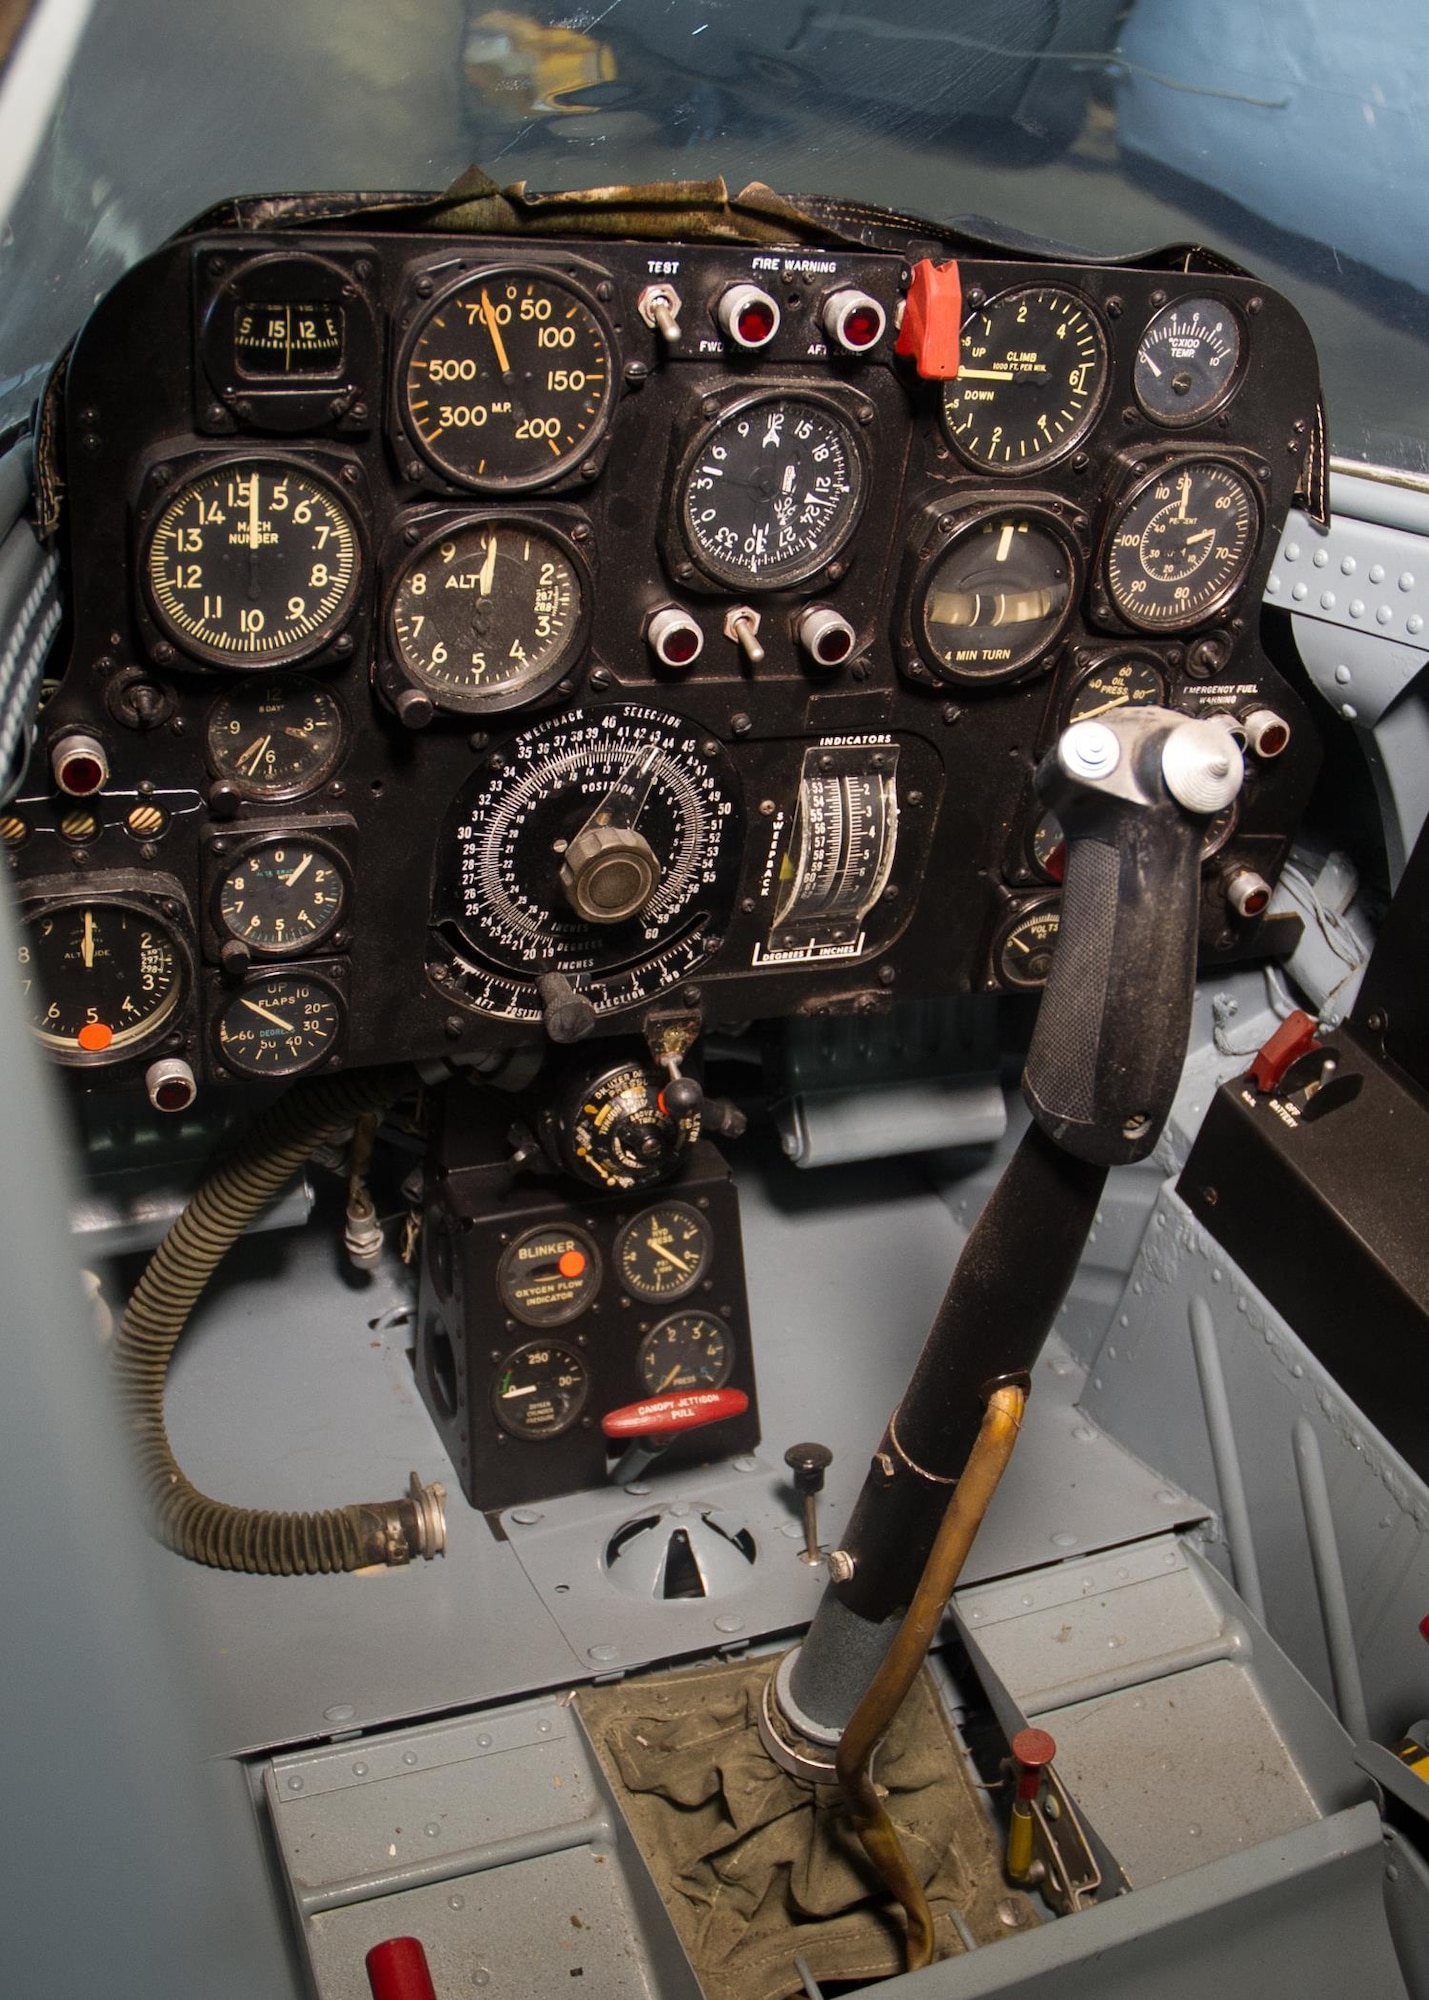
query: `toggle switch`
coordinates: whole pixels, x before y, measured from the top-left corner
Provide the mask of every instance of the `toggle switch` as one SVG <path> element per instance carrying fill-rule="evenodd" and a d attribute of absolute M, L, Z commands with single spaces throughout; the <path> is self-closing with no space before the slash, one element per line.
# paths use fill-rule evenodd
<path fill-rule="evenodd" d="M 637 300 L 637 311 L 646 325 L 656 329 L 668 345 L 677 345 L 683 337 L 678 318 L 683 305 L 679 295 L 669 284 L 658 284 L 644 287 Z"/>
<path fill-rule="evenodd" d="M 761 620 L 759 613 L 749 606 L 741 605 L 731 608 L 726 614 L 723 625 L 724 637 L 741 647 L 750 664 L 757 666 L 765 660 L 765 652 L 758 639 Z"/>

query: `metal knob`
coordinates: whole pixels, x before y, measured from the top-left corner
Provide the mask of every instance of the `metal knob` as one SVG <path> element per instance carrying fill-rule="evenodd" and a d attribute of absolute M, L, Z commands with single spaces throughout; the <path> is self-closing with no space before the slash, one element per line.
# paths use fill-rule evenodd
<path fill-rule="evenodd" d="M 560 879 L 569 902 L 578 915 L 593 923 L 610 924 L 626 921 L 645 907 L 660 883 L 660 865 L 647 840 L 634 828 L 588 826 L 573 838 L 561 862 Z"/>
<path fill-rule="evenodd" d="M 802 1558 L 811 1564 L 820 1560 L 817 1515 L 817 1495 L 823 1490 L 826 1471 L 832 1460 L 832 1453 L 828 1447 L 816 1442 L 801 1442 L 789 1447 L 784 1454 L 785 1462 L 793 1472 L 795 1489 L 801 1494 L 805 1547 Z"/>

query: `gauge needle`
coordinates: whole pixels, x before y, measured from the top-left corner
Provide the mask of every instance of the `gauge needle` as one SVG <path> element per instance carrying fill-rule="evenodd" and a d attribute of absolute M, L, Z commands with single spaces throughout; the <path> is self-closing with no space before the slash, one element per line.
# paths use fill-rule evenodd
<path fill-rule="evenodd" d="M 271 741 L 271 735 L 265 735 L 240 756 L 237 762 L 237 768 L 252 776 Z"/>
<path fill-rule="evenodd" d="M 502 1390 L 501 1394 L 504 1400 L 523 1398 L 535 1394 L 537 1389 L 536 1384 L 517 1387 L 512 1387 Z"/>
<path fill-rule="evenodd" d="M 259 1003 L 245 998 L 242 1004 L 261 1018 L 286 1033 L 295 1033 L 294 1026 L 273 1011 Z"/>
<path fill-rule="evenodd" d="M 960 366 L 958 372 L 959 378 L 1000 381 L 1013 379 L 1013 371 L 1009 368 L 982 369 Z"/>
<path fill-rule="evenodd" d="M 662 1393 L 678 1380 L 681 1370 L 682 1364 L 677 1363 L 661 1381 L 655 1393 Z"/>
<path fill-rule="evenodd" d="M 282 878 L 285 886 L 291 887 L 296 883 L 304 872 L 311 864 L 314 857 L 310 850 L 292 872 Z"/>
<path fill-rule="evenodd" d="M 656 1255 L 663 1258 L 683 1274 L 688 1275 L 691 1267 L 688 1261 L 679 1257 L 661 1244 L 651 1241 L 647 1245 Z"/>
<path fill-rule="evenodd" d="M 1187 509 L 1191 482 L 1189 473 L 1183 475 L 1179 483 L 1181 496 L 1179 513 L 1176 518 L 1185 522 L 1188 518 Z"/>
<path fill-rule="evenodd" d="M 483 598 L 490 597 L 497 554 L 497 535 L 494 529 L 489 536 L 486 557 L 478 576 L 479 592 Z"/>
<path fill-rule="evenodd" d="M 502 340 L 494 310 L 487 291 L 484 287 L 481 296 L 481 309 L 482 317 L 492 341 L 499 367 L 504 375 L 511 373 L 509 359 Z"/>
<path fill-rule="evenodd" d="M 1090 710 L 1079 710 L 1077 717 L 1078 721 L 1090 720 L 1127 704 L 1129 696 L 1124 693 Z"/>
<path fill-rule="evenodd" d="M 1196 543 L 1212 538 L 1215 532 L 1214 528 L 1209 528 L 1190 536 L 1185 539 L 1185 546 L 1189 547 Z"/>
<path fill-rule="evenodd" d="M 92 911 L 86 909 L 84 917 L 83 934 L 81 949 L 82 960 L 86 968 L 92 969 L 95 955 L 94 930 Z"/>

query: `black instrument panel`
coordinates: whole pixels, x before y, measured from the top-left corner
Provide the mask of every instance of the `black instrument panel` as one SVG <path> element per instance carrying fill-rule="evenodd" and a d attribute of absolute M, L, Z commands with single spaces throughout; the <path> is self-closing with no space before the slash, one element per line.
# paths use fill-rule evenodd
<path fill-rule="evenodd" d="M 1317 764 L 1309 720 L 1258 644 L 1258 598 L 1314 425 L 1318 380 L 1312 345 L 1293 308 L 1249 279 L 1115 267 L 963 262 L 960 375 L 930 382 L 894 347 L 911 261 L 876 253 L 320 231 L 181 237 L 129 274 L 93 315 L 70 360 L 65 401 L 72 656 L 41 724 L 47 759 L 8 818 L 7 841 L 42 978 L 30 978 L 35 1024 L 50 1052 L 88 1080 L 178 1053 L 209 1077 L 265 1075 L 515 1046 L 540 1036 L 551 974 L 589 1003 L 597 1032 L 632 1029 L 649 1006 L 675 1000 L 710 1021 L 887 1007 L 898 995 L 1036 986 L 1056 935 L 1056 842 L 1030 792 L 1034 765 L 1070 716 L 1147 698 L 1284 718 L 1283 754 L 1257 759 L 1233 819 L 1207 849 L 1201 947 L 1208 957 L 1253 954 L 1260 926 L 1226 897 L 1236 870 L 1274 880 Z"/>

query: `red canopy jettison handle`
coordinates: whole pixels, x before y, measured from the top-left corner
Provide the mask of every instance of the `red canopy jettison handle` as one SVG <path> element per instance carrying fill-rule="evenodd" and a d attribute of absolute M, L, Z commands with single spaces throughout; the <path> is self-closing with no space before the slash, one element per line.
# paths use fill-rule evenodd
<path fill-rule="evenodd" d="M 669 1438 L 682 1432 L 744 1414 L 749 1406 L 748 1394 L 737 1389 L 695 1391 L 656 1397 L 611 1411 L 601 1419 L 605 1437 L 617 1440 L 654 1436 Z"/>

